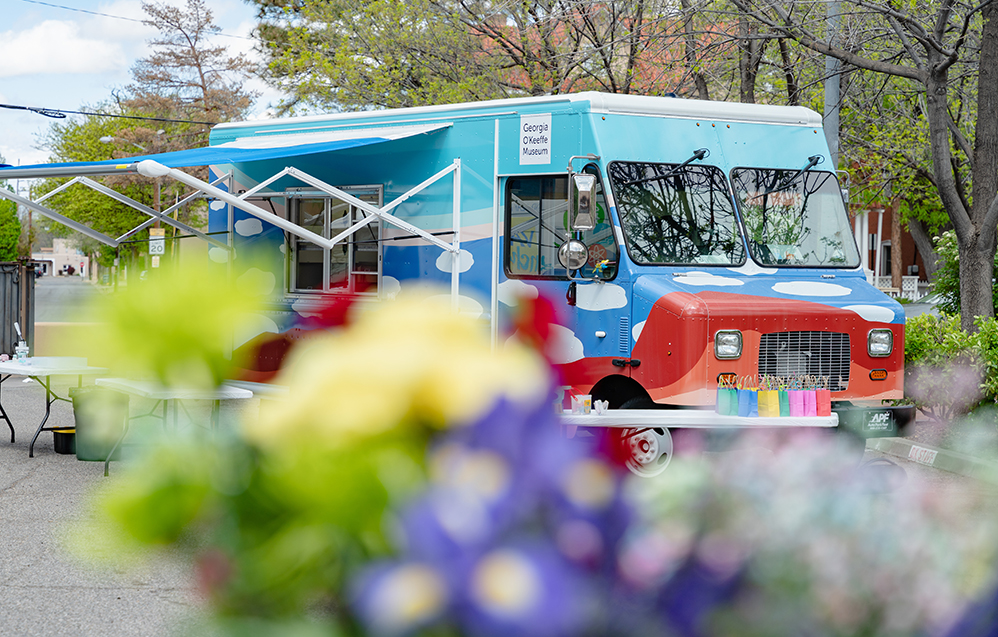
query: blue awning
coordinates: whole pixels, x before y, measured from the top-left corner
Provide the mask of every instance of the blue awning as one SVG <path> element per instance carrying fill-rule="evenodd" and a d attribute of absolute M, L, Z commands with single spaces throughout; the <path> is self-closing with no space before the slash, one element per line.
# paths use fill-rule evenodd
<path fill-rule="evenodd" d="M 429 124 L 371 128 L 365 128 L 294 134 L 258 134 L 215 146 L 164 153 L 138 156 L 95 162 L 54 163 L 0 168 L 0 179 L 66 177 L 117 174 L 137 172 L 136 165 L 142 160 L 153 160 L 167 167 L 176 168 L 233 164 L 332 152 L 376 144 L 433 132 L 451 126 L 450 122 Z"/>

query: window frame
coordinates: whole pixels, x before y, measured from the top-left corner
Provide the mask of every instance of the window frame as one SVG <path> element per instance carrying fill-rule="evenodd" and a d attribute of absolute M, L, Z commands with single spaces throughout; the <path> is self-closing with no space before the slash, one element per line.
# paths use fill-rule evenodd
<path fill-rule="evenodd" d="M 379 218 L 368 224 L 367 228 L 376 227 L 376 270 L 356 270 L 357 234 L 366 231 L 362 228 L 341 242 L 347 245 L 346 286 L 331 286 L 332 264 L 332 250 L 316 246 L 305 240 L 285 232 L 285 244 L 287 252 L 285 279 L 286 294 L 290 296 L 305 297 L 323 294 L 350 293 L 377 296 L 380 292 L 383 274 L 384 225 Z M 328 240 L 346 228 L 337 228 L 334 233 L 332 216 L 333 202 L 339 202 L 348 206 L 349 227 L 367 216 L 366 212 L 325 192 L 302 188 L 289 190 L 280 194 L 287 198 L 286 213 L 289 220 L 301 226 L 298 219 L 301 201 L 323 201 L 323 218 L 321 235 Z M 322 288 L 309 289 L 296 287 L 299 267 L 298 253 L 302 244 L 308 244 L 322 252 Z M 369 202 L 379 208 L 383 206 L 384 186 L 379 184 L 336 186 L 340 190 L 359 198 L 367 194 L 375 194 L 377 202 Z M 359 276 L 375 277 L 375 285 L 362 291 L 357 290 L 356 281 Z"/>
<path fill-rule="evenodd" d="M 757 266 L 765 268 L 779 268 L 853 270 L 863 265 L 863 258 L 862 251 L 856 242 L 854 233 L 848 232 L 858 256 L 857 263 L 850 265 L 830 264 L 824 265 L 802 264 L 774 264 L 764 263 L 757 259 L 752 248 L 746 221 L 743 214 L 740 198 L 734 192 L 734 172 L 739 171 L 751 170 L 758 171 L 783 171 L 792 173 L 798 170 L 793 168 L 781 168 L 750 166 L 736 166 L 731 169 L 727 176 L 732 196 L 742 228 L 742 236 L 746 254 Z M 838 180 L 838 173 L 828 170 L 810 170 L 805 172 L 822 173 L 830 175 L 834 180 L 837 192 L 841 193 L 841 185 Z M 843 201 L 843 209 L 845 213 L 846 228 L 850 228 L 848 209 Z"/>
<path fill-rule="evenodd" d="M 717 171 L 725 183 L 726 192 L 731 208 L 732 217 L 742 249 L 741 260 L 724 263 L 648 262 L 635 258 L 631 251 L 631 239 L 624 221 L 626 212 L 620 208 L 620 199 L 614 185 L 613 180 L 609 178 L 609 168 L 615 163 L 648 164 L 676 167 L 681 164 L 676 162 L 646 161 L 623 159 L 616 159 L 607 164 L 608 183 L 613 191 L 613 196 L 616 206 L 624 241 L 624 245 L 629 259 L 639 266 L 644 267 L 678 267 L 701 268 L 737 268 L 745 265 L 749 257 L 745 231 L 729 176 L 722 168 L 713 164 L 703 164 L 697 163 L 695 167 L 710 168 Z"/>
<path fill-rule="evenodd" d="M 510 268 L 510 259 L 512 243 L 512 208 L 511 185 L 514 180 L 538 179 L 565 179 L 566 205 L 566 215 L 570 212 L 568 208 L 570 191 L 568 182 L 570 178 L 568 172 L 558 173 L 506 175 L 504 190 L 504 203 L 503 220 L 504 224 L 503 249 L 503 271 L 506 278 L 513 280 L 536 280 L 559 281 L 581 280 L 577 277 L 571 277 L 569 271 L 559 265 L 558 269 L 564 273 L 560 275 L 528 274 L 512 272 Z M 601 196 L 608 222 L 611 228 L 611 236 L 617 252 L 617 260 L 613 275 L 606 278 L 599 278 L 600 281 L 610 281 L 616 279 L 620 271 L 621 261 L 621 246 L 617 235 L 605 181 L 600 167 L 593 162 L 585 166 L 581 172 L 594 175 L 601 190 Z M 575 237 L 585 233 L 581 231 L 573 231 L 569 228 L 565 228 L 565 232 Z M 561 240 L 567 241 L 567 237 Z"/>

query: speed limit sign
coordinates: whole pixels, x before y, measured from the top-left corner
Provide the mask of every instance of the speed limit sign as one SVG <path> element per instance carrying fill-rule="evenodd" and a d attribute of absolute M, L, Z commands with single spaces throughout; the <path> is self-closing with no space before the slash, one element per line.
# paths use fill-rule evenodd
<path fill-rule="evenodd" d="M 149 231 L 150 237 L 148 250 L 150 255 L 165 255 L 165 228 L 150 228 Z"/>

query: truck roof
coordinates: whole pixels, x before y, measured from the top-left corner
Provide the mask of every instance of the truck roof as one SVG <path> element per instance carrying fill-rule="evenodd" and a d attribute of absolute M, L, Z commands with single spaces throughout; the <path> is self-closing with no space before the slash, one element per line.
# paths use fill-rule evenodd
<path fill-rule="evenodd" d="M 714 121 L 770 123 L 821 128 L 821 116 L 813 110 L 798 106 L 783 106 L 710 101 L 668 97 L 583 92 L 579 93 L 394 109 L 375 110 L 224 123 L 215 126 L 212 131 L 212 143 L 221 143 L 255 131 L 307 132 L 321 130 L 326 126 L 372 123 L 387 124 L 396 119 L 399 123 L 439 116 L 451 118 L 462 115 L 471 117 L 488 115 L 515 114 L 508 109 L 562 105 L 568 106 L 588 104 L 587 111 L 598 114 L 629 114 L 643 116 L 663 116 Z"/>

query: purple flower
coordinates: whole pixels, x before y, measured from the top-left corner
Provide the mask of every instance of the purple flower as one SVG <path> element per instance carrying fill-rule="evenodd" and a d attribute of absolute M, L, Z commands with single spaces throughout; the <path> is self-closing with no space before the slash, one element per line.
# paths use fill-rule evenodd
<path fill-rule="evenodd" d="M 465 586 L 461 590 L 462 595 L 459 612 L 461 623 L 469 634 L 483 637 L 517 635 L 525 637 L 555 637 L 580 633 L 588 622 L 587 611 L 591 597 L 585 576 L 560 556 L 553 546 L 541 543 L 529 545 L 511 545 L 498 547 L 483 555 L 470 569 Z"/>

